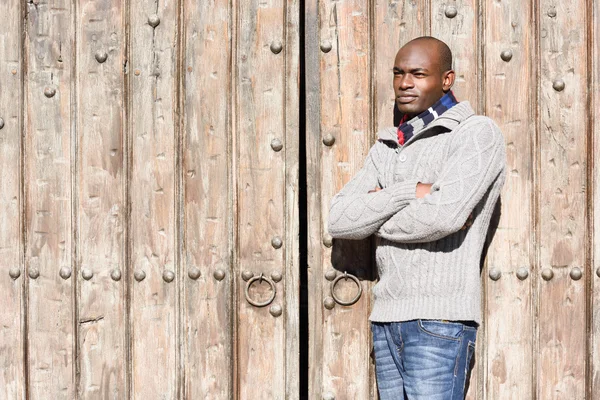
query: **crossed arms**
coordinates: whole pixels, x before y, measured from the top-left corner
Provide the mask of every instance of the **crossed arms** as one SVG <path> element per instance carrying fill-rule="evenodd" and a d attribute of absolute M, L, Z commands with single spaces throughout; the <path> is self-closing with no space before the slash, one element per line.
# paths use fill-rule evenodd
<path fill-rule="evenodd" d="M 380 154 L 384 149 L 385 144 L 377 143 L 372 147 L 362 168 L 331 201 L 328 225 L 329 231 L 333 238 L 362 239 L 373 234 L 392 241 L 402 243 L 427 242 L 438 240 L 463 228 L 474 209 L 497 179 L 504 180 L 505 160 L 504 140 L 498 128 L 488 118 L 477 118 L 455 132 L 450 144 L 450 151 L 438 179 L 430 185 L 421 183 L 415 179 L 409 179 L 387 186 L 380 190 L 379 177 L 384 167 Z"/>

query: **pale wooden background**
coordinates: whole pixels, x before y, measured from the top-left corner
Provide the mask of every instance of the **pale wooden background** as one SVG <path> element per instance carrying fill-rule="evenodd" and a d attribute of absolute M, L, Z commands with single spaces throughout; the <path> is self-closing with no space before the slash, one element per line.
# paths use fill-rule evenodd
<path fill-rule="evenodd" d="M 453 49 L 458 76 L 454 93 L 497 122 L 505 134 L 510 173 L 502 196 L 502 216 L 483 271 L 485 322 L 480 332 L 469 394 L 470 399 L 600 399 L 600 289 L 595 228 L 599 170 L 593 163 L 598 150 L 600 81 L 600 5 L 598 1 L 426 0 L 201 0 L 7 0 L 0 3 L 0 399 L 176 399 L 298 399 L 300 386 L 299 271 L 307 267 L 308 306 L 309 398 L 367 399 L 376 397 L 367 318 L 374 275 L 370 243 L 330 242 L 325 227 L 330 199 L 359 168 L 378 128 L 392 122 L 391 68 L 397 47 L 413 37 L 427 33 L 445 40 Z M 364 293 L 355 305 L 326 308 L 332 270 L 347 271 L 360 277 Z M 259 309 L 245 300 L 248 273 L 272 279 L 277 292 L 273 303 Z M 271 294 L 267 284 L 254 284 L 249 295 L 260 300 Z M 339 295 L 350 298 L 356 288 L 341 280 Z M 306 79 L 306 110 L 300 109 L 300 79 Z M 305 207 L 308 231 L 298 223 Z M 307 265 L 300 265 L 300 251 L 307 251 Z M 307 239 L 307 250 L 299 247 L 299 234 Z M 298 195 L 306 180 L 306 198 Z M 301 66 L 301 40 L 306 54 Z"/>

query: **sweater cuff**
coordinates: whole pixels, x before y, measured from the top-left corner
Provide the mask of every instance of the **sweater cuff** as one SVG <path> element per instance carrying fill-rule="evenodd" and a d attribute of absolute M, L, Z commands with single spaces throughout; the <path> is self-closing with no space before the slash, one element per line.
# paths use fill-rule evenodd
<path fill-rule="evenodd" d="M 395 202 L 406 203 L 416 199 L 416 187 L 420 180 L 413 179 L 409 179 L 401 182 L 396 183 L 388 187 L 393 198 Z"/>

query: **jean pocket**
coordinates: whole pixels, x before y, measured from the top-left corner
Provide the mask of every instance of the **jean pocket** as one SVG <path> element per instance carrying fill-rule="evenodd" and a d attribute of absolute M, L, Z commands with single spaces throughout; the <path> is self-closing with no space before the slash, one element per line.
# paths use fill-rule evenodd
<path fill-rule="evenodd" d="M 436 320 L 418 320 L 418 326 L 421 331 L 426 334 L 434 337 L 449 340 L 455 341 L 459 341 L 462 334 L 463 334 L 464 328 L 463 324 L 456 322 L 448 322 Z"/>

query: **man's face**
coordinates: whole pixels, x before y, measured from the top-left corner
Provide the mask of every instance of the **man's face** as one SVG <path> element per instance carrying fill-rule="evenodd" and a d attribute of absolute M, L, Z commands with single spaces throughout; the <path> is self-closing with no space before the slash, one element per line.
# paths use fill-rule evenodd
<path fill-rule="evenodd" d="M 403 113 L 415 116 L 429 108 L 450 89 L 454 81 L 454 71 L 442 71 L 438 49 L 436 45 L 422 41 L 409 44 L 398 51 L 395 60 L 393 85 L 397 107 Z"/>

